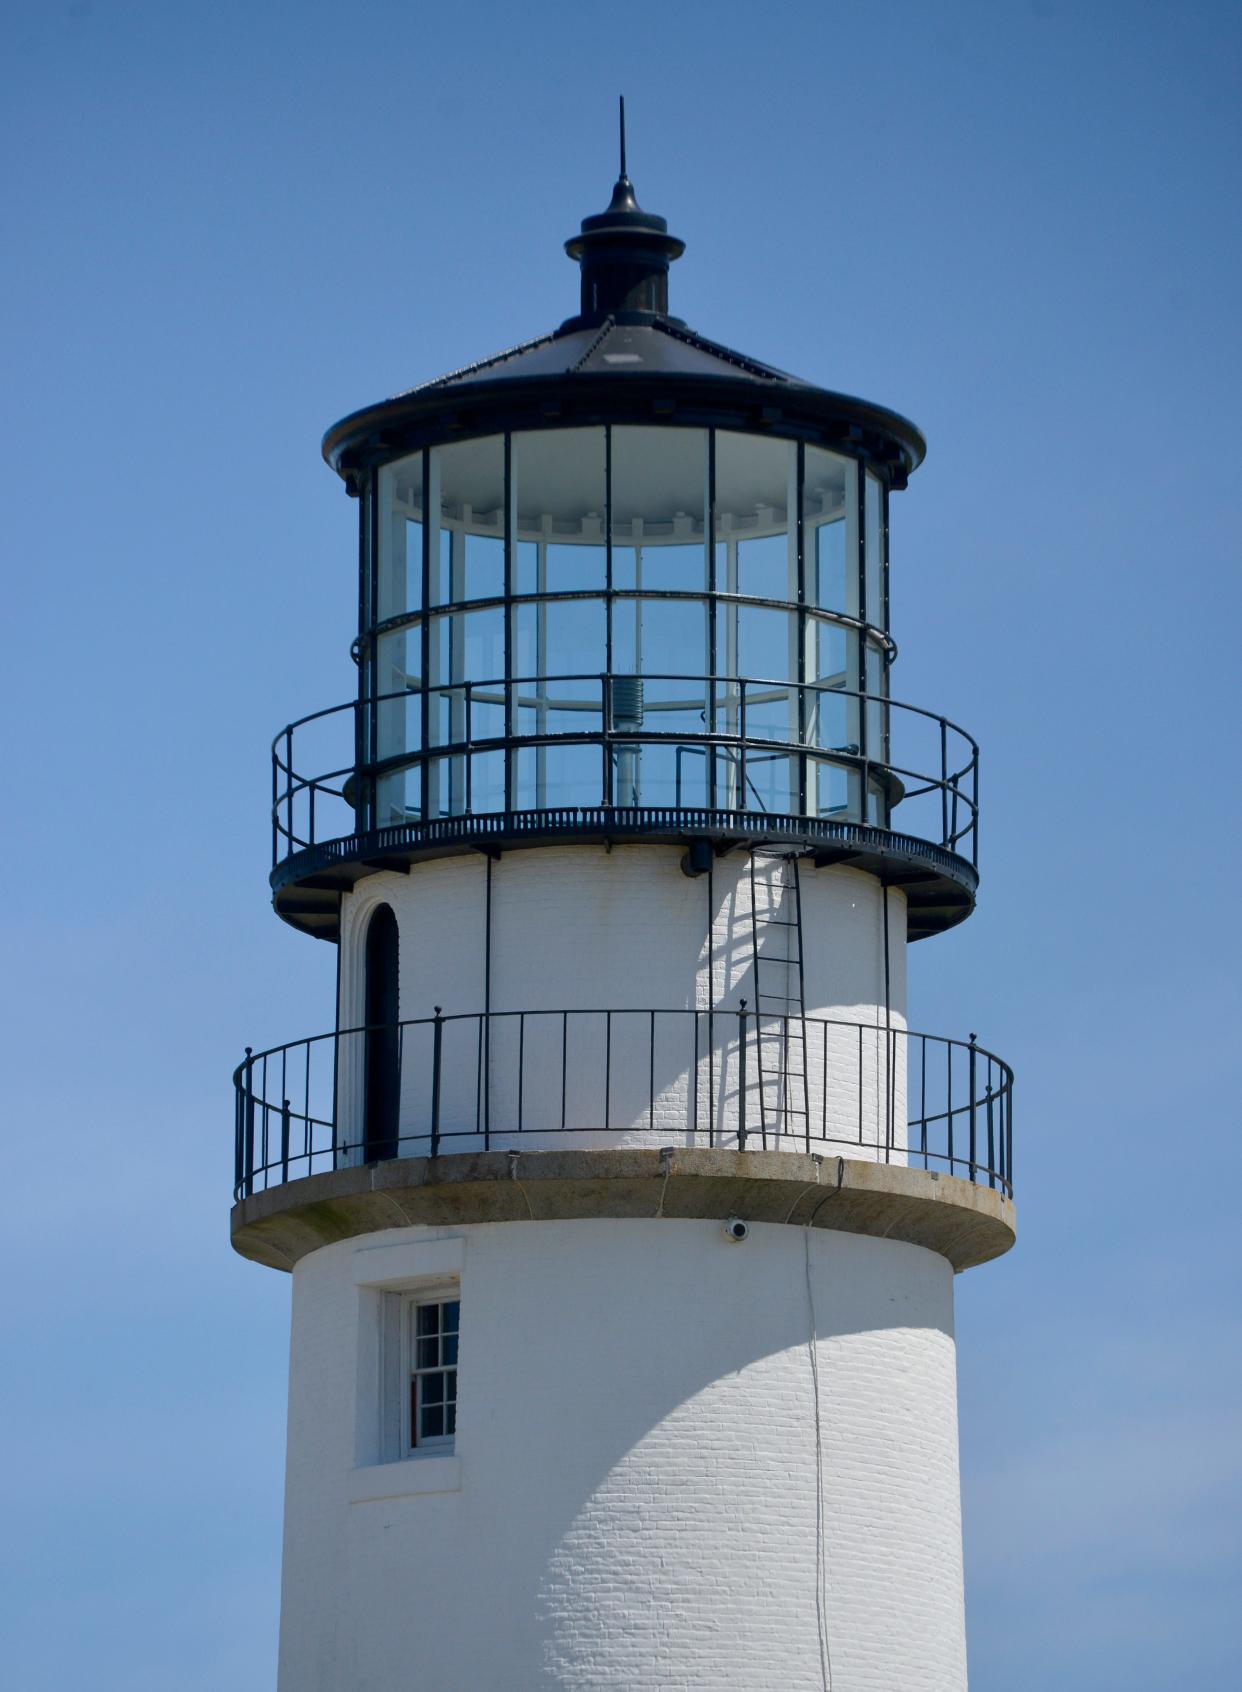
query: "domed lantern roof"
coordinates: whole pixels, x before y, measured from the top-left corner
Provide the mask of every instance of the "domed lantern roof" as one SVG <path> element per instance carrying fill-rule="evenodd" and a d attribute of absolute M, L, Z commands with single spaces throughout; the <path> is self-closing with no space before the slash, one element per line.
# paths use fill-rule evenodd
<path fill-rule="evenodd" d="M 913 422 L 884 407 L 817 386 L 704 336 L 668 311 L 668 271 L 686 248 L 662 217 L 643 210 L 625 169 L 623 114 L 621 171 L 606 210 L 586 217 L 564 248 L 581 266 L 580 310 L 555 330 L 346 416 L 324 438 L 324 456 L 356 493 L 360 472 L 405 451 L 467 433 L 571 423 L 664 421 L 763 430 L 842 450 L 872 463 L 893 488 L 902 488 L 925 454 L 925 440 Z"/>

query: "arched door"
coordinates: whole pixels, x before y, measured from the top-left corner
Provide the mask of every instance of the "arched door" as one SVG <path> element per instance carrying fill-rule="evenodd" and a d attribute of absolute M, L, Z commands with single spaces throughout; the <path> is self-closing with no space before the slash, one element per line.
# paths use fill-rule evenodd
<path fill-rule="evenodd" d="M 369 1162 L 398 1157 L 400 1086 L 398 1016 L 399 988 L 398 927 L 394 912 L 384 903 L 376 908 L 370 919 L 365 942 L 365 976 L 364 1161 Z"/>

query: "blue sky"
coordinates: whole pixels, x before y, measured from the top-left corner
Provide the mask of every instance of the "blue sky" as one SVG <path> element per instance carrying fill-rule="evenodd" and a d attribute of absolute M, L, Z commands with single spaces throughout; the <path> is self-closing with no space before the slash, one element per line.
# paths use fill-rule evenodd
<path fill-rule="evenodd" d="M 559 245 L 611 188 L 615 94 L 627 93 L 635 184 L 689 245 L 672 278 L 674 308 L 702 331 L 813 380 L 895 406 L 926 429 L 931 452 L 892 514 L 896 691 L 970 727 L 983 744 L 982 894 L 975 919 L 912 955 L 912 1022 L 985 1041 L 1018 1069 L 1019 1249 L 959 1282 L 961 1420 L 972 1681 L 975 1692 L 1230 1689 L 1242 1679 L 1238 1278 L 1229 1191 L 1238 1174 L 1237 722 L 1240 8 L 1210 3 L 672 4 L 653 16 L 588 4 L 103 3 L 4 7 L 6 709 L 7 946 L 3 973 L 7 1167 L 2 1596 L 11 1687 L 258 1692 L 274 1679 L 288 1284 L 229 1253 L 230 1070 L 241 1049 L 317 1032 L 331 1021 L 332 955 L 267 912 L 267 740 L 281 724 L 349 695 L 356 509 L 318 458 L 321 431 L 346 411 L 553 326 L 573 309 L 576 278 Z"/>

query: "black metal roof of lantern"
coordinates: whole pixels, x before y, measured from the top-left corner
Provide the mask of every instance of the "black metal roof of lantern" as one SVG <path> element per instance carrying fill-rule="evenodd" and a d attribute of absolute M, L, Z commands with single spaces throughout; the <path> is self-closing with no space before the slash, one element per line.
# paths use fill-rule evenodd
<path fill-rule="evenodd" d="M 551 333 L 347 416 L 325 435 L 324 455 L 362 505 L 358 699 L 290 725 L 274 742 L 272 884 L 279 913 L 309 933 L 337 936 L 340 892 L 374 871 L 448 853 L 580 841 L 678 844 L 686 874 L 702 874 L 714 854 L 763 842 L 872 871 L 907 890 L 910 937 L 941 931 L 970 914 L 976 889 L 977 751 L 973 738 L 933 712 L 894 701 L 889 686 L 887 503 L 925 454 L 920 431 L 893 411 L 810 384 L 706 338 L 669 313 L 669 270 L 685 244 L 639 204 L 625 166 L 623 128 L 621 169 L 609 204 L 565 244 L 581 271 L 580 309 Z M 607 637 L 568 634 L 554 653 L 545 630 L 573 602 Z M 832 524 L 833 567 L 849 590 L 824 588 L 825 539 Z M 760 545 L 768 574 L 739 568 L 748 535 Z M 392 556 L 394 524 L 401 529 L 401 598 L 392 600 Z M 600 442 L 594 492 L 581 493 L 589 443 Z M 654 675 L 655 654 L 699 675 Z M 487 547 L 493 574 L 469 574 L 468 560 Z M 325 731 L 339 732 L 336 757 L 312 749 Z M 464 655 L 484 637 L 490 668 Z M 677 483 L 677 454 L 701 453 Z M 780 461 L 763 490 L 756 465 Z M 773 638 L 746 640 L 764 617 Z M 675 577 L 691 554 L 698 580 Z M 633 580 L 613 568 L 623 553 Z"/>
<path fill-rule="evenodd" d="M 778 431 L 864 457 L 884 469 L 891 487 L 901 488 L 925 455 L 925 440 L 913 423 L 889 409 L 813 385 L 702 336 L 668 311 L 668 271 L 686 247 L 662 218 L 641 209 L 626 170 L 622 140 L 622 168 L 606 211 L 583 219 L 579 233 L 564 244 L 581 269 L 580 310 L 555 331 L 346 416 L 324 436 L 324 455 L 356 493 L 360 476 L 373 463 L 459 433 L 606 420 L 612 422 L 666 420 Z"/>

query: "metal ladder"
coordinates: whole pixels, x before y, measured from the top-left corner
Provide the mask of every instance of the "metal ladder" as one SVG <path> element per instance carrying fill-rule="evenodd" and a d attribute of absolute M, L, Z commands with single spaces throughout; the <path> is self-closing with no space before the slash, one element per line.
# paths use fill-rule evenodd
<path fill-rule="evenodd" d="M 759 847 L 750 850 L 749 866 L 755 1005 L 755 1053 L 757 1062 L 760 1126 L 765 1146 L 770 1131 L 778 1143 L 782 1134 L 793 1134 L 808 1144 L 810 1119 L 805 1022 L 805 992 L 799 864 L 795 853 L 777 848 Z"/>

